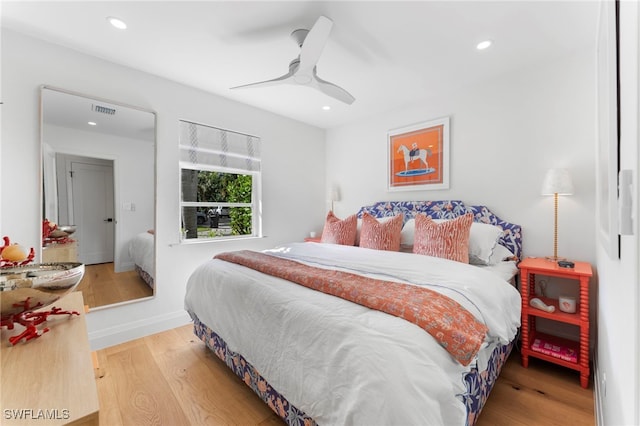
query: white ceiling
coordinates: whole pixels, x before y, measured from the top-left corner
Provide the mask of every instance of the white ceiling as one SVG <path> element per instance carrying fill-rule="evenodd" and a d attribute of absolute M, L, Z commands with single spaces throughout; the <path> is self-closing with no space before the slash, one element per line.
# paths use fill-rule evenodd
<path fill-rule="evenodd" d="M 203 1 L 189 2 L 143 1 L 135 2 L 105 1 L 39 2 L 2 0 L 2 26 L 83 52 L 324 128 L 335 127 L 364 117 L 417 103 L 436 95 L 544 61 L 550 61 L 577 50 L 595 47 L 596 26 L 599 6 L 598 1 L 409 1 L 281 1 Z M 345 88 L 357 99 L 351 106 L 343 104 L 309 88 L 294 85 L 230 90 L 234 86 L 275 78 L 286 73 L 290 62 L 300 51 L 289 35 L 297 28 L 310 29 L 320 14 L 334 21 L 333 29 L 318 64 L 318 76 Z M 116 30 L 106 22 L 108 16 L 117 16 L 128 24 L 128 30 Z M 486 39 L 494 40 L 493 46 L 484 51 L 475 50 L 475 44 Z M 332 106 L 330 111 L 321 110 L 324 105 Z"/>
<path fill-rule="evenodd" d="M 46 87 L 42 92 L 42 120 L 44 124 L 75 129 L 88 132 L 94 132 L 154 143 L 155 139 L 155 117 L 153 113 L 124 105 L 110 103 L 100 99 L 92 99 L 87 97 Z M 109 110 L 113 113 L 103 113 L 100 108 Z"/>

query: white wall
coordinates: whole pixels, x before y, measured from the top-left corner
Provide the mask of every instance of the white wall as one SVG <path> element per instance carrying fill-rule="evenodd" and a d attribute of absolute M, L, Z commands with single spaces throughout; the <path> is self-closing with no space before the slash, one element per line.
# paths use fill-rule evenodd
<path fill-rule="evenodd" d="M 129 241 L 138 234 L 154 228 L 155 213 L 155 169 L 154 165 L 155 151 L 154 145 L 146 141 L 57 126 L 44 125 L 43 140 L 54 148 L 55 152 L 110 160 L 114 160 L 114 179 L 115 219 L 117 223 L 115 239 L 115 273 L 133 269 L 135 265 L 128 252 Z M 135 210 L 123 209 L 123 203 L 135 203 Z"/>
<path fill-rule="evenodd" d="M 570 169 L 576 193 L 570 197 L 561 197 L 559 208 L 559 255 L 595 263 L 594 236 L 594 148 L 594 50 L 587 50 L 553 63 L 521 70 L 474 87 L 466 87 L 445 97 L 426 99 L 424 103 L 327 131 L 327 185 L 338 184 L 344 201 L 336 203 L 336 213 L 343 216 L 353 213 L 362 205 L 382 200 L 460 199 L 471 204 L 485 204 L 503 219 L 523 225 L 523 248 L 526 256 L 546 256 L 553 252 L 553 197 L 540 196 L 540 189 L 547 168 L 562 167 Z M 388 130 L 444 116 L 450 116 L 451 169 L 449 190 L 396 192 L 387 192 L 386 153 Z"/>
<path fill-rule="evenodd" d="M 356 212 L 361 205 L 383 200 L 424 200 L 459 199 L 471 204 L 485 204 L 500 218 L 523 226 L 523 256 L 547 256 L 553 254 L 553 197 L 539 195 L 546 169 L 560 167 L 570 169 L 576 191 L 573 196 L 559 197 L 558 255 L 595 264 L 594 233 L 595 177 L 594 133 L 595 107 L 595 49 L 588 49 L 554 62 L 509 73 L 480 85 L 465 87 L 444 97 L 426 99 L 422 104 L 395 111 L 327 132 L 327 185 L 339 185 L 343 201 L 336 204 L 336 213 L 341 217 Z M 386 151 L 388 130 L 445 116 L 450 116 L 450 190 L 387 192 Z M 574 326 L 538 319 L 538 329 L 577 341 L 579 331 Z M 561 293 L 577 296 L 578 292 L 575 282 L 550 279 L 545 295 L 556 298 Z M 592 308 L 596 305 L 596 291 L 590 294 Z M 591 328 L 591 347 L 595 342 L 595 328 Z M 593 308 L 590 313 L 593 322 L 597 316 Z M 593 281 L 595 290 L 597 276 Z"/>
<path fill-rule="evenodd" d="M 340 217 L 355 213 L 360 206 L 383 200 L 425 200 L 460 199 L 467 203 L 487 205 L 498 217 L 523 226 L 523 256 L 547 256 L 553 254 L 553 197 L 539 195 L 546 169 L 559 167 L 569 169 L 574 183 L 575 195 L 559 197 L 558 256 L 589 262 L 595 267 L 595 152 L 595 36 L 594 47 L 556 61 L 506 74 L 480 85 L 466 87 L 442 97 L 426 99 L 423 103 L 327 131 L 327 186 L 339 185 L 343 201 L 336 203 L 335 213 Z M 446 116 L 450 116 L 450 190 L 388 192 L 386 166 L 387 130 Z M 540 319 L 537 324 L 540 330 L 578 341 L 578 331 L 575 326 Z M 556 298 L 560 294 L 579 295 L 575 282 L 550 278 L 545 295 Z M 590 321 L 596 320 L 597 272 L 592 281 Z M 590 346 L 595 347 L 596 328 L 592 326 Z"/>
<path fill-rule="evenodd" d="M 268 248 L 284 242 L 300 240 L 308 233 L 310 224 L 322 222 L 325 208 L 324 131 L 295 121 L 192 88 L 21 35 L 2 28 L 2 89 L 3 93 L 0 172 L 2 204 L 0 208 L 0 235 L 6 235 L 26 246 L 39 247 L 41 211 L 40 198 L 40 154 L 39 87 L 44 84 L 148 109 L 157 112 L 157 211 L 156 215 L 157 257 L 157 290 L 155 299 L 91 312 L 87 317 L 90 340 L 95 349 L 185 323 L 188 318 L 183 309 L 183 301 L 187 279 L 194 268 L 218 252 L 243 248 L 252 249 Z M 262 140 L 263 177 L 262 186 L 263 202 L 262 209 L 264 238 L 200 244 L 179 245 L 179 184 L 178 153 L 179 119 L 185 119 L 260 136 Z"/>
<path fill-rule="evenodd" d="M 638 356 L 640 349 L 640 292 L 638 288 L 640 275 L 638 269 L 640 255 L 638 232 L 638 181 L 637 174 L 640 161 L 638 146 L 640 142 L 638 123 L 640 119 L 640 74 L 639 70 L 640 52 L 640 8 L 637 2 L 622 1 L 620 5 L 620 105 L 621 117 L 620 140 L 620 168 L 633 170 L 635 190 L 634 210 L 636 219 L 634 235 L 621 236 L 621 255 L 619 260 L 611 259 L 600 244 L 597 248 L 597 263 L 599 274 L 598 347 L 597 353 L 598 373 L 596 378 L 598 385 L 597 397 L 602 410 L 599 414 L 600 425 L 640 425 L 640 360 Z"/>
<path fill-rule="evenodd" d="M 470 204 L 485 204 L 500 218 L 523 226 L 523 256 L 547 256 L 553 254 L 553 197 L 539 195 L 546 169 L 559 167 L 570 169 L 575 189 L 573 196 L 559 197 L 558 255 L 595 264 L 594 232 L 595 178 L 594 169 L 595 123 L 595 47 L 553 62 L 506 74 L 480 85 L 462 88 L 443 97 L 426 99 L 422 104 L 374 117 L 327 132 L 327 185 L 339 185 L 343 201 L 337 203 L 335 210 L 339 217 L 354 213 L 362 205 L 384 200 L 425 200 L 458 199 Z M 388 130 L 446 116 L 450 116 L 450 190 L 387 192 L 386 151 Z M 578 331 L 575 326 L 540 319 L 537 324 L 540 330 L 578 341 Z M 575 282 L 551 278 L 544 295 L 557 298 L 559 294 L 579 295 Z M 596 307 L 596 291 L 590 293 L 591 307 Z M 593 348 L 596 334 L 594 327 L 590 329 Z M 595 322 L 596 310 L 592 309 L 589 316 Z M 592 287 L 596 288 L 597 276 Z"/>

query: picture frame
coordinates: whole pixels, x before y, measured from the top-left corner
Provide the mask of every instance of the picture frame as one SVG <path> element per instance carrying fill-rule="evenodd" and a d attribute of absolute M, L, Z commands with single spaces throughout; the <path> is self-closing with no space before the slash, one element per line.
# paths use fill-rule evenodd
<path fill-rule="evenodd" d="M 611 259 L 618 259 L 620 255 L 620 245 L 618 212 L 619 134 L 618 136 L 619 103 L 617 57 L 617 42 L 618 38 L 617 21 L 617 2 L 602 2 L 598 27 L 597 48 L 597 142 L 596 175 L 596 219 L 597 239 Z"/>
<path fill-rule="evenodd" d="M 390 130 L 387 136 L 387 177 L 388 191 L 440 190 L 449 188 L 449 150 L 450 146 L 449 131 L 449 117 L 445 117 Z"/>

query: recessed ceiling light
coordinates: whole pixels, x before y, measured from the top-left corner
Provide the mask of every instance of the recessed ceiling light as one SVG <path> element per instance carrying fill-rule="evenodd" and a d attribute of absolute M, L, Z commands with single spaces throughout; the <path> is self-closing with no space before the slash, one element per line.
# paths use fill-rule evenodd
<path fill-rule="evenodd" d="M 331 107 L 327 105 L 326 105 L 321 108 L 326 111 L 327 111 L 331 109 Z"/>
<path fill-rule="evenodd" d="M 107 21 L 115 28 L 123 30 L 127 28 L 127 26 L 125 22 L 118 18 L 114 17 L 106 17 Z"/>
<path fill-rule="evenodd" d="M 492 45 L 492 41 L 490 40 L 486 40 L 477 44 L 476 48 L 479 50 L 484 50 L 488 48 Z"/>
<path fill-rule="evenodd" d="M 97 125 L 97 123 L 92 121 L 90 121 L 89 120 L 88 125 L 95 126 Z"/>

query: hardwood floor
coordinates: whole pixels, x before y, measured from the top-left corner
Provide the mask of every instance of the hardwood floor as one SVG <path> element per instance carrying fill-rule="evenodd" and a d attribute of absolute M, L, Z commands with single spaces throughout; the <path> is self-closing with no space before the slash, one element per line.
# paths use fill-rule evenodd
<path fill-rule="evenodd" d="M 583 389 L 580 385 L 579 373 L 535 358 L 529 358 L 529 368 L 522 368 L 520 352 L 514 351 L 504 367 L 499 378 L 490 395 L 476 425 L 481 426 L 508 426 L 531 425 L 558 426 L 570 425 L 591 426 L 595 425 L 595 417 L 593 384 L 587 389 Z"/>
<path fill-rule="evenodd" d="M 104 264 L 85 265 L 85 273 L 82 280 L 75 291 L 82 291 L 85 303 L 91 308 L 152 296 L 154 291 L 141 279 L 136 271 L 114 272 L 114 263 L 104 263 Z"/>
<path fill-rule="evenodd" d="M 112 426 L 123 425 L 210 425 L 229 424 L 252 425 L 282 425 L 282 421 L 193 334 L 191 324 L 98 351 L 97 356 L 104 376 L 97 381 L 100 404 L 100 424 Z M 573 425 L 590 426 L 595 424 L 593 390 L 579 387 L 579 373 L 531 358 L 528 370 L 521 367 L 519 353 L 513 351 L 477 422 L 477 426 L 524 425 Z"/>
<path fill-rule="evenodd" d="M 104 376 L 97 381 L 100 404 L 100 424 L 112 426 L 121 425 L 204 425 L 230 424 L 257 425 L 282 424 L 280 419 L 192 333 L 192 325 L 182 327 L 98 351 L 98 360 Z"/>

